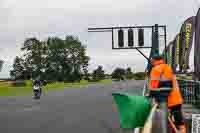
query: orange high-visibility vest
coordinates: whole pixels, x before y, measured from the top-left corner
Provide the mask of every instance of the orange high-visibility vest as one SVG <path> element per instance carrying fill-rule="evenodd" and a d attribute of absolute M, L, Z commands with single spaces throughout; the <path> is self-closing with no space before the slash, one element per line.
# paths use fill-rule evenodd
<path fill-rule="evenodd" d="M 167 64 L 166 64 L 162 61 L 156 61 L 153 68 L 152 69 L 150 73 L 150 80 L 149 85 L 150 89 L 154 89 L 158 88 L 160 81 L 167 81 L 171 80 L 172 82 L 172 86 L 173 86 L 172 90 L 169 95 L 168 98 L 168 107 L 171 107 L 176 105 L 181 104 L 183 103 L 183 99 L 179 88 L 178 83 L 176 79 L 176 77 L 173 73 L 173 71 L 171 67 Z"/>

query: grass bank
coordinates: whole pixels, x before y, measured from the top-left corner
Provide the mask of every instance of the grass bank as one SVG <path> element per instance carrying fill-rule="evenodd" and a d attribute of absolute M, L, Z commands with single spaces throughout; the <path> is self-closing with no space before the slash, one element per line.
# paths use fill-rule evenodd
<path fill-rule="evenodd" d="M 12 82 L 0 82 L 0 96 L 10 96 L 27 95 L 32 94 L 32 82 L 30 81 L 26 81 L 25 80 L 26 84 L 27 85 L 18 87 L 12 85 Z M 79 88 L 85 86 L 89 84 L 95 84 L 93 83 L 102 84 L 100 83 L 104 84 L 107 84 L 112 83 L 112 80 L 108 79 L 105 80 L 104 80 L 97 82 L 89 82 L 85 80 L 83 80 L 80 82 L 74 83 L 70 83 L 58 82 L 50 83 L 43 87 L 44 92 L 48 92 L 50 90 L 61 90 L 66 88 L 73 87 Z"/>

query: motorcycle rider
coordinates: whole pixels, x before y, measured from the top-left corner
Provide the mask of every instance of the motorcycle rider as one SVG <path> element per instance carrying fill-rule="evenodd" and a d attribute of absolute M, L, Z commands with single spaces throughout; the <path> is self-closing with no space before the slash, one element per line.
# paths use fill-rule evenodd
<path fill-rule="evenodd" d="M 37 78 L 37 79 L 33 81 L 33 92 L 36 94 L 37 93 L 41 94 L 42 92 L 42 87 L 43 83 L 41 79 L 40 81 L 40 78 Z"/>

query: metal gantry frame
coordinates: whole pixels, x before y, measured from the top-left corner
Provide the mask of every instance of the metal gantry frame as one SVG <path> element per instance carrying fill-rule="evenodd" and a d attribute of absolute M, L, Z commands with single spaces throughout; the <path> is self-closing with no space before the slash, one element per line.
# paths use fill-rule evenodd
<path fill-rule="evenodd" d="M 167 58 L 165 52 L 166 54 L 167 41 L 166 29 L 166 25 L 160 25 L 156 24 L 152 26 L 127 26 L 111 27 L 95 28 L 88 28 L 88 32 L 109 32 L 111 33 L 112 43 L 112 49 L 115 50 L 135 49 L 141 54 L 149 61 L 149 59 L 153 54 L 158 53 L 159 55 L 159 38 L 160 36 L 164 36 L 164 42 L 165 44 L 164 49 L 165 53 L 164 51 L 165 60 L 167 61 Z M 139 28 L 144 29 L 152 29 L 152 45 L 150 46 L 141 46 L 133 47 L 135 46 L 131 47 L 115 47 L 114 36 L 114 30 L 119 29 L 117 30 L 124 29 L 141 29 Z M 151 49 L 150 57 L 145 56 L 145 54 L 139 49 Z M 163 28 L 164 32 L 164 35 L 159 35 L 159 28 Z"/>

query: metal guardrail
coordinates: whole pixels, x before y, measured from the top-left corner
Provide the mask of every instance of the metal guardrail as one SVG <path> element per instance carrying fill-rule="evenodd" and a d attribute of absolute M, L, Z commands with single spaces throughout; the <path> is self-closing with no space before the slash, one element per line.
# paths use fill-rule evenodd
<path fill-rule="evenodd" d="M 187 104 L 191 104 L 195 106 L 200 109 L 200 81 L 186 80 L 178 80 L 179 85 L 182 95 L 184 99 L 184 103 Z M 144 95 L 148 90 L 147 89 L 147 84 L 148 80 L 145 80 L 145 83 L 143 89 L 143 97 Z"/>
<path fill-rule="evenodd" d="M 195 106 L 200 109 L 200 83 L 199 81 L 185 80 L 178 80 L 179 86 L 184 99 L 184 103 L 187 104 L 191 104 Z"/>
<path fill-rule="evenodd" d="M 178 80 L 179 85 L 184 101 L 185 104 L 191 104 L 198 108 L 199 110 L 200 108 L 200 81 L 186 80 Z M 142 95 L 144 96 L 144 94 L 148 91 L 147 87 L 148 79 L 146 79 L 145 82 L 143 89 Z"/>

